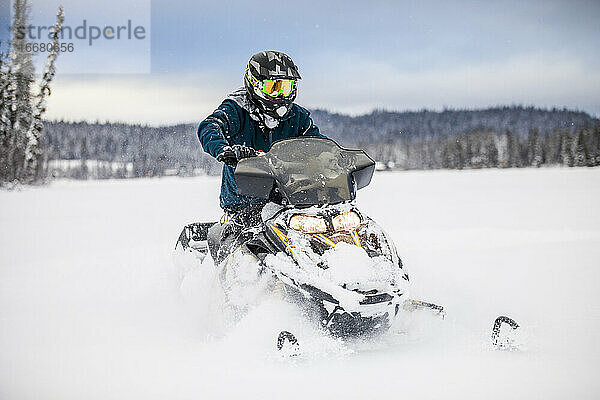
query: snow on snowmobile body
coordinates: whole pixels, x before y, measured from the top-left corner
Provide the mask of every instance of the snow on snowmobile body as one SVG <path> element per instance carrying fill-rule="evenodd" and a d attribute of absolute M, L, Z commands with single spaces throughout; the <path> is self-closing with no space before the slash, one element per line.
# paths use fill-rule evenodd
<path fill-rule="evenodd" d="M 216 252 L 210 249 L 212 254 L 219 254 L 214 261 L 219 271 L 220 280 L 230 305 L 243 309 L 259 302 L 265 294 L 275 292 L 313 312 L 320 324 L 336 335 L 351 336 L 367 334 L 387 329 L 407 299 L 409 276 L 390 237 L 372 220 L 355 206 L 356 191 L 370 184 L 376 163 L 362 151 L 344 149 L 328 138 L 302 137 L 275 142 L 268 153 L 240 161 L 235 171 L 235 178 L 240 193 L 269 200 L 261 212 L 261 225 L 243 229 L 224 251 Z M 214 223 L 198 223 L 185 226 L 176 245 L 177 251 L 202 259 L 209 253 L 209 230 Z"/>

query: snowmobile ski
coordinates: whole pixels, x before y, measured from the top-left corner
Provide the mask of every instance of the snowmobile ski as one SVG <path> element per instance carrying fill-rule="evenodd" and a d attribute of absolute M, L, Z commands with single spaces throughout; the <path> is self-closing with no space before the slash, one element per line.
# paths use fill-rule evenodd
<path fill-rule="evenodd" d="M 513 341 L 511 338 L 510 334 L 502 334 L 501 329 L 504 323 L 505 324 L 512 328 L 509 332 L 514 332 L 519 328 L 519 324 L 515 322 L 512 318 L 504 316 L 498 316 L 494 322 L 491 336 L 492 340 L 492 345 L 499 349 L 513 349 Z"/>

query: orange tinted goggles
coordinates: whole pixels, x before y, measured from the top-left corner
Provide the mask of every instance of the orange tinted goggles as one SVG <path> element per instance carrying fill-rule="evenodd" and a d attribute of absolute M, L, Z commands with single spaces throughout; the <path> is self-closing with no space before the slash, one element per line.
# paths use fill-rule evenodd
<path fill-rule="evenodd" d="M 291 95 L 293 91 L 295 83 L 295 80 L 289 79 L 279 79 L 275 80 L 263 80 L 263 92 L 268 95 L 273 97 L 277 97 L 282 93 L 285 98 Z"/>

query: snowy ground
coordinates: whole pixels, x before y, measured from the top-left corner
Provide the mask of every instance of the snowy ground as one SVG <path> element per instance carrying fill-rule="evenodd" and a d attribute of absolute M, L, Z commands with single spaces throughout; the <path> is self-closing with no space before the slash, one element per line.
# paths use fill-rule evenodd
<path fill-rule="evenodd" d="M 305 337 L 310 353 L 295 361 L 281 360 L 272 351 L 277 330 L 301 323 L 288 306 L 272 301 L 260 306 L 236 326 L 228 326 L 217 307 L 207 306 L 214 282 L 202 281 L 200 272 L 185 281 L 181 291 L 174 277 L 170 251 L 183 224 L 217 217 L 218 178 L 205 178 L 92 182 L 57 182 L 48 187 L 0 193 L 0 399 L 88 399 L 319 398 L 438 398 L 583 399 L 600 397 L 597 367 L 600 360 L 600 205 L 600 169 L 529 169 L 525 170 L 383 173 L 376 175 L 372 185 L 359 193 L 358 205 L 390 231 L 412 276 L 413 296 L 445 305 L 449 316 L 443 321 L 417 317 L 410 321 L 408 334 L 385 336 L 375 341 L 340 343 L 328 338 Z M 523 325 L 525 344 L 520 351 L 494 351 L 487 345 L 492 321 L 499 314 L 510 315 Z"/>

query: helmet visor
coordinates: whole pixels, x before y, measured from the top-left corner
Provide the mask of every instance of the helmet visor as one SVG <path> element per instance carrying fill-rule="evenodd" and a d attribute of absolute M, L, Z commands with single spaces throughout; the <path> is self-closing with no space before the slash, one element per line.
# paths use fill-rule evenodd
<path fill-rule="evenodd" d="M 263 80 L 263 92 L 268 95 L 272 97 L 278 97 L 281 93 L 284 97 L 288 97 L 292 94 L 295 84 L 295 80 L 289 79 L 277 79 L 275 80 Z"/>

